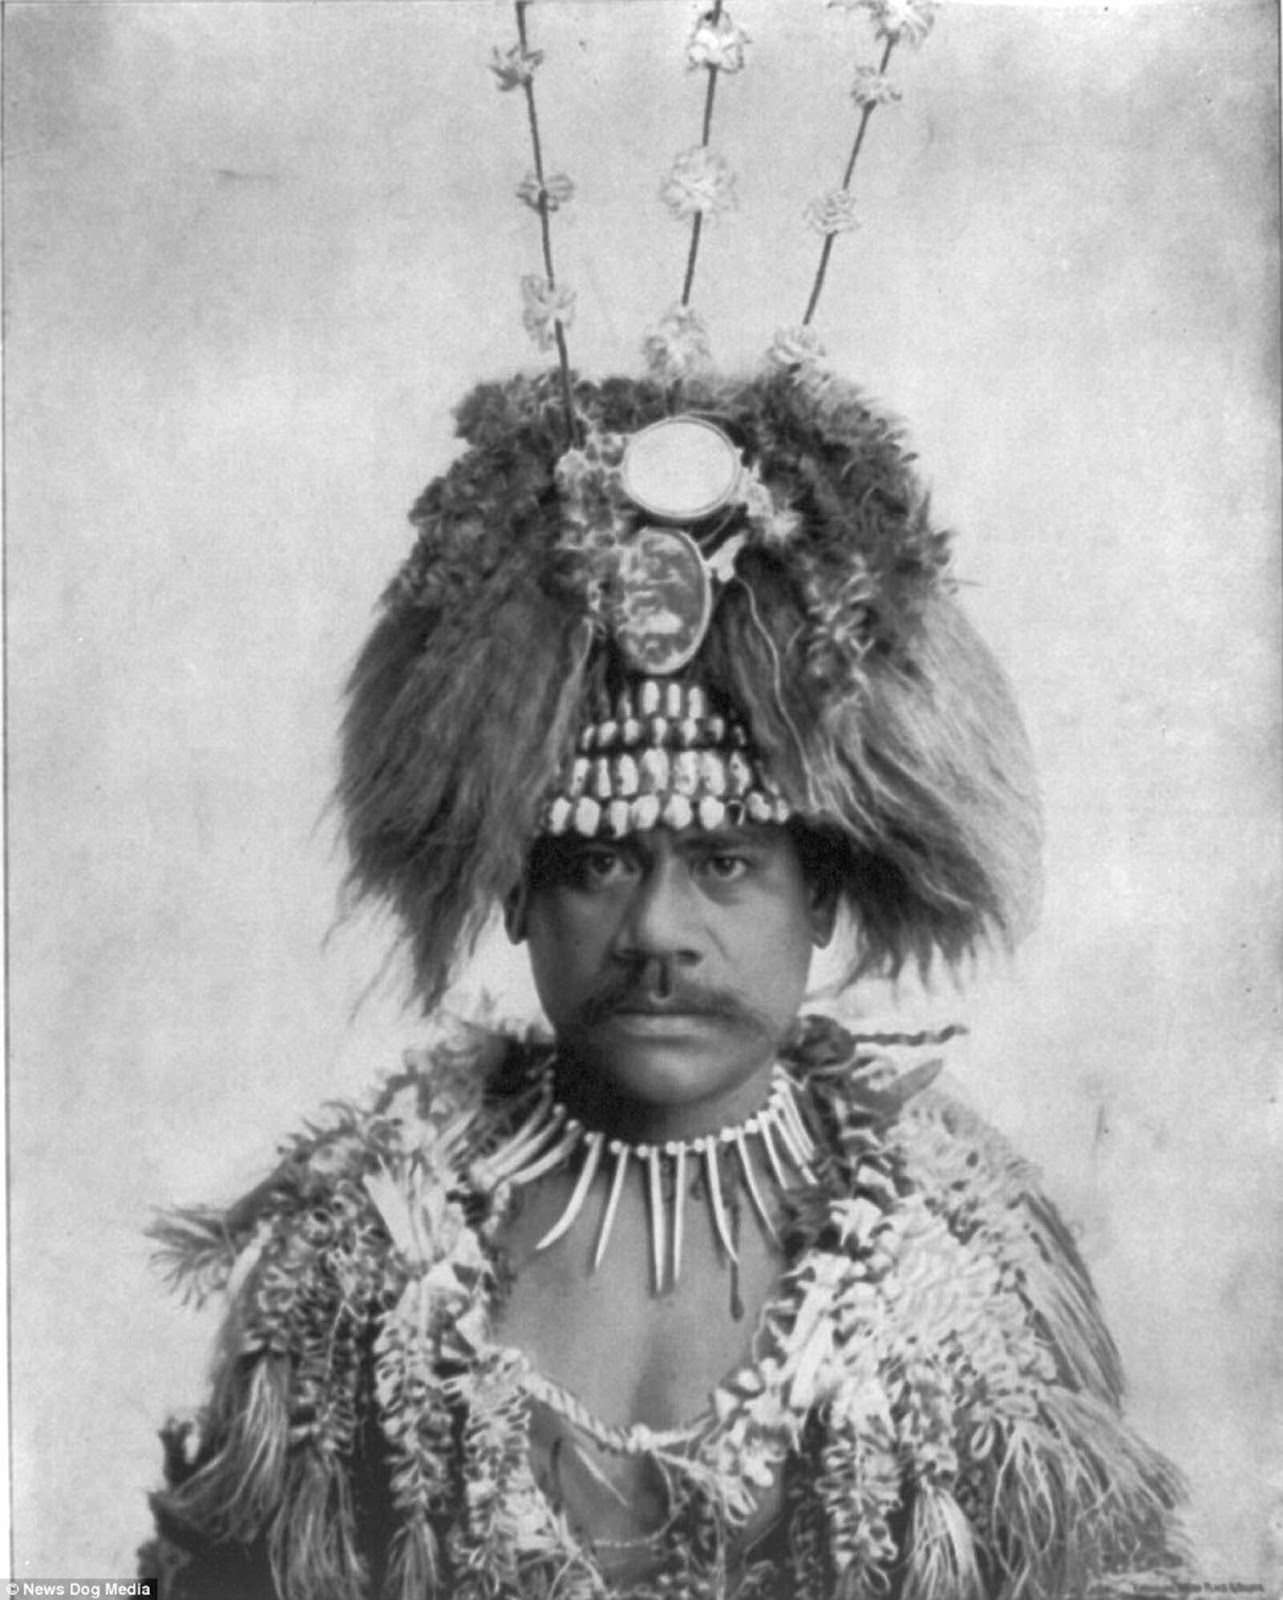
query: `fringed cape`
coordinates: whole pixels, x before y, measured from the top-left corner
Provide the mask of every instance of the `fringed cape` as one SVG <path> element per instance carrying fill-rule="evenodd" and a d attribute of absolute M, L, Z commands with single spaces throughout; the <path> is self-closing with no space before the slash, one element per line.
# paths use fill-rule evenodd
<path fill-rule="evenodd" d="M 817 1186 L 794 1197 L 782 1290 L 763 1316 L 755 1360 L 717 1388 L 709 1429 L 685 1457 L 663 1462 L 672 1502 L 663 1570 L 627 1600 L 883 1600 L 1058 1600 L 1170 1592 L 1177 1476 L 1125 1426 L 1117 1357 L 1074 1242 L 1024 1166 L 985 1125 L 914 1074 L 898 1074 L 878 1047 L 820 1019 L 805 1019 L 783 1060 L 822 1150 Z M 491 1341 L 491 1318 L 504 1273 L 494 1244 L 510 1197 L 474 1189 L 464 1160 L 500 1142 L 521 1112 L 541 1059 L 535 1046 L 505 1036 L 473 1034 L 412 1056 L 367 1109 L 340 1108 L 286 1146 L 275 1174 L 228 1212 L 179 1212 L 156 1230 L 176 1279 L 197 1296 L 220 1293 L 229 1301 L 209 1403 L 196 1419 L 166 1430 L 166 1489 L 154 1498 L 159 1537 L 142 1555 L 175 1600 L 616 1600 L 591 1555 L 536 1486 L 528 1460 L 523 1356 Z M 759 1488 L 782 1474 L 788 1509 L 772 1541 L 747 1564 L 734 1560 L 735 1530 L 750 1517 Z"/>

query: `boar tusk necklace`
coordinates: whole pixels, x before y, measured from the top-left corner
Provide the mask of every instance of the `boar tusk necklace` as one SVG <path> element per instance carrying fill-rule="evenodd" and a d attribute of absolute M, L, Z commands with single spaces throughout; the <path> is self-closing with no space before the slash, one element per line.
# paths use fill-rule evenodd
<path fill-rule="evenodd" d="M 549 1065 L 539 1079 L 534 1105 L 524 1119 L 494 1150 L 473 1160 L 468 1171 L 475 1186 L 488 1193 L 504 1185 L 519 1188 L 578 1161 L 575 1183 L 562 1213 L 534 1246 L 544 1251 L 569 1233 L 582 1213 L 599 1173 L 609 1175 L 592 1258 L 594 1272 L 605 1258 L 628 1175 L 635 1165 L 644 1183 L 649 1218 L 651 1271 L 656 1293 L 675 1286 L 681 1274 L 685 1228 L 684 1208 L 689 1177 L 698 1173 L 705 1185 L 719 1247 L 728 1261 L 739 1263 L 727 1206 L 736 1187 L 742 1186 L 764 1229 L 774 1241 L 779 1236 L 761 1184 L 768 1177 L 780 1191 L 791 1187 L 790 1167 L 806 1184 L 815 1184 L 815 1142 L 806 1126 L 787 1075 L 776 1067 L 765 1107 L 744 1121 L 707 1136 L 659 1143 L 632 1143 L 589 1129 L 555 1097 L 553 1071 Z"/>

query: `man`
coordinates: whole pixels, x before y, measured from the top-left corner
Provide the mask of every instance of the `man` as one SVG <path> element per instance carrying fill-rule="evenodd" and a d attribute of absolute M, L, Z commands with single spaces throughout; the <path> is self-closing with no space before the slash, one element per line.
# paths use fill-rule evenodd
<path fill-rule="evenodd" d="M 813 951 L 839 939 L 850 975 L 959 963 L 986 938 L 1014 939 L 1030 916 L 1037 879 L 1037 814 L 1024 739 L 1001 674 L 952 601 L 946 551 L 895 431 L 847 385 L 795 354 L 753 381 L 578 383 L 569 417 L 552 378 L 482 386 L 458 411 L 467 450 L 414 508 L 419 536 L 353 676 L 341 785 L 355 884 L 399 913 L 425 1008 L 435 1007 L 461 954 L 497 907 L 528 954 L 553 1041 L 441 1032 L 372 1103 L 296 1140 L 265 1184 L 229 1213 L 181 1213 L 162 1235 L 180 1274 L 232 1298 L 213 1397 L 198 1427 L 172 1431 L 158 1549 L 172 1596 L 739 1596 L 1075 1596 L 1159 1583 L 1176 1483 L 1120 1419 L 1117 1360 L 1074 1246 L 1024 1169 L 990 1132 L 881 1049 L 801 1010 Z"/>

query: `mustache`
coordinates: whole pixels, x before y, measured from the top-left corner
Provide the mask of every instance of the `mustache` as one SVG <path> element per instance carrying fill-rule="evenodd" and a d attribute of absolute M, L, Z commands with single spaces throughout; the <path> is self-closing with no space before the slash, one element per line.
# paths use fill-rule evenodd
<path fill-rule="evenodd" d="M 756 1033 L 771 1036 L 774 1031 L 772 1024 L 734 991 L 695 983 L 670 974 L 661 984 L 648 980 L 643 973 L 622 972 L 609 978 L 582 1002 L 577 1012 L 582 1024 L 598 1024 L 618 1013 L 627 1012 L 662 1015 L 694 1015 L 715 1018 L 738 1024 Z"/>

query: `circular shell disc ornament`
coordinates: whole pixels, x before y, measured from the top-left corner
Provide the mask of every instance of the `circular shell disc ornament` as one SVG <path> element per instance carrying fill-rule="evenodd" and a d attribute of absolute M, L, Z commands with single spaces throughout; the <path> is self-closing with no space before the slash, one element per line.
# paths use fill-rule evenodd
<path fill-rule="evenodd" d="M 634 670 L 647 675 L 666 675 L 680 670 L 695 656 L 706 634 L 712 609 L 711 583 L 705 563 L 692 538 L 677 529 L 643 526 L 618 547 L 619 596 L 612 619 L 612 632 L 625 661 Z"/>
<path fill-rule="evenodd" d="M 682 523 L 699 520 L 716 512 L 733 498 L 743 468 L 740 453 L 724 432 L 713 424 L 695 416 L 681 415 L 652 424 L 629 438 L 620 468 L 622 485 L 629 499 L 647 514 L 662 521 Z"/>

